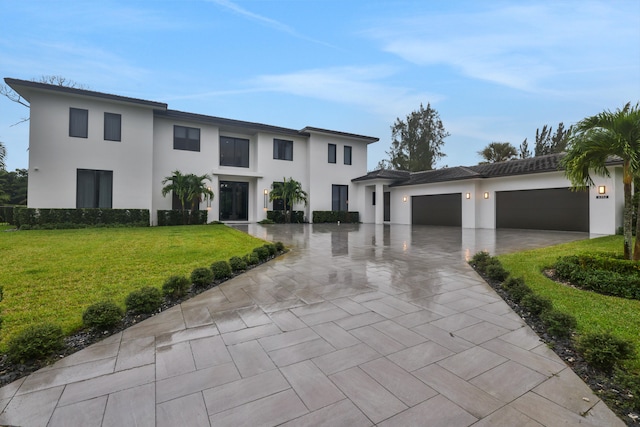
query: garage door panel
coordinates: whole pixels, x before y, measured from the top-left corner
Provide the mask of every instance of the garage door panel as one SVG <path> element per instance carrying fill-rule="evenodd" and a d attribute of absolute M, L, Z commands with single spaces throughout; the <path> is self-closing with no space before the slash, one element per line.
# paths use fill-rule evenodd
<path fill-rule="evenodd" d="M 462 226 L 462 198 L 461 193 L 448 194 L 417 196 L 412 196 L 412 224 L 421 225 Z"/>
<path fill-rule="evenodd" d="M 589 202 L 588 191 L 572 191 L 566 188 L 512 191 L 496 192 L 496 228 L 512 228 L 573 231 L 589 231 Z"/>

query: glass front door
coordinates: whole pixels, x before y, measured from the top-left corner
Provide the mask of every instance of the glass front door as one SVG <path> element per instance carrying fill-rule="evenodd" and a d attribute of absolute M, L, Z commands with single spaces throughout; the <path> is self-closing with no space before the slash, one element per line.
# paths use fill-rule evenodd
<path fill-rule="evenodd" d="M 249 183 L 245 182 L 220 181 L 219 201 L 220 219 L 222 221 L 244 221 L 248 220 L 248 209 Z"/>

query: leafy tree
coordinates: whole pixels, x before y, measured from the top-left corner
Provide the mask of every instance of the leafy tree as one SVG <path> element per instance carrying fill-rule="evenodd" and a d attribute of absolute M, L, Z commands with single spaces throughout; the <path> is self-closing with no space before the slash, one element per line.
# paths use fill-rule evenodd
<path fill-rule="evenodd" d="M 203 201 L 203 196 L 213 199 L 214 195 L 209 185 L 204 181 L 211 181 L 211 177 L 207 174 L 201 175 L 190 174 L 187 175 L 188 187 L 186 199 L 191 202 L 191 211 L 194 212 L 199 203 Z"/>
<path fill-rule="evenodd" d="M 543 126 L 542 130 L 537 129 L 536 132 L 535 157 L 549 154 L 560 153 L 566 151 L 568 141 L 571 131 L 571 126 L 568 130 L 564 128 L 564 124 L 560 122 L 556 131 L 552 136 L 552 128 L 545 125 Z"/>
<path fill-rule="evenodd" d="M 188 223 L 187 210 L 188 206 L 192 212 L 196 209 L 197 204 L 202 200 L 202 196 L 206 196 L 213 197 L 213 191 L 205 184 L 204 180 L 211 180 L 211 177 L 207 175 L 183 174 L 178 170 L 174 170 L 172 175 L 164 178 L 162 182 L 164 186 L 162 189 L 162 195 L 166 197 L 167 193 L 172 193 L 179 199 L 181 206 L 181 210 L 183 217 L 183 223 Z"/>
<path fill-rule="evenodd" d="M 444 128 L 437 111 L 428 104 L 426 110 L 421 103 L 420 109 L 409 114 L 404 121 L 398 118 L 392 127 L 392 141 L 391 148 L 388 152 L 391 169 L 411 171 L 418 171 L 431 170 L 437 160 L 446 155 L 441 151 L 445 138 L 450 135 Z"/>
<path fill-rule="evenodd" d="M 0 170 L 5 170 L 6 166 L 5 162 L 6 154 L 6 148 L 3 142 L 0 141 Z"/>
<path fill-rule="evenodd" d="M 482 150 L 477 153 L 485 159 L 485 161 L 479 164 L 483 164 L 501 162 L 513 159 L 517 156 L 517 151 L 515 147 L 508 142 L 491 142 Z"/>
<path fill-rule="evenodd" d="M 591 173 L 602 176 L 611 176 L 605 164 L 611 156 L 619 156 L 623 162 L 624 204 L 624 221 L 623 225 L 624 243 L 624 255 L 626 259 L 640 260 L 640 242 L 636 233 L 635 248 L 631 251 L 632 237 L 632 219 L 633 215 L 632 184 L 634 177 L 640 176 L 640 102 L 633 106 L 628 102 L 624 107 L 613 112 L 606 110 L 596 115 L 588 117 L 577 123 L 570 139 L 568 153 L 562 160 L 566 175 L 571 181 L 574 186 L 594 186 Z"/>
<path fill-rule="evenodd" d="M 27 201 L 27 195 L 28 173 L 26 169 L 16 169 L 15 171 L 9 172 L 4 170 L 0 170 L 0 202 L 12 205 L 26 205 Z"/>
<path fill-rule="evenodd" d="M 527 139 L 526 137 L 523 142 L 521 144 L 518 150 L 519 153 L 518 156 L 521 159 L 526 159 L 531 157 L 532 155 L 529 149 Z"/>
<path fill-rule="evenodd" d="M 308 195 L 302 188 L 302 184 L 291 177 L 289 179 L 283 178 L 283 182 L 273 182 L 270 194 L 270 201 L 277 200 L 282 200 L 285 208 L 285 216 L 286 222 L 291 222 L 291 214 L 295 204 L 303 202 L 306 207 Z"/>

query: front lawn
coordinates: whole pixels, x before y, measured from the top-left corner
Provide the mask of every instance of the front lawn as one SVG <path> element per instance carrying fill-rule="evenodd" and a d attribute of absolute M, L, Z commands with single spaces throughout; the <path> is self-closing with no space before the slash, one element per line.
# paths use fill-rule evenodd
<path fill-rule="evenodd" d="M 609 332 L 618 337 L 633 343 L 640 354 L 640 301 L 602 295 L 589 291 L 580 290 L 557 283 L 542 274 L 543 268 L 552 266 L 559 256 L 563 256 L 589 252 L 622 253 L 622 236 L 609 236 L 600 238 L 575 242 L 534 250 L 504 255 L 498 257 L 505 268 L 512 276 L 524 278 L 526 284 L 537 294 L 551 299 L 555 308 L 563 312 L 573 315 L 577 320 L 577 332 L 581 334 L 589 332 Z M 640 355 L 633 360 L 625 365 L 631 372 L 640 373 Z"/>
<path fill-rule="evenodd" d="M 5 351 L 8 338 L 27 325 L 47 321 L 59 324 L 67 335 L 82 327 L 82 313 L 87 306 L 102 299 L 111 298 L 124 308 L 124 299 L 133 290 L 149 285 L 160 288 L 170 275 L 189 275 L 194 268 L 210 266 L 214 261 L 227 260 L 233 256 L 242 256 L 263 245 L 263 241 L 223 225 L 129 228 L 104 228 L 65 230 L 4 231 L 0 228 L 0 257 L 2 264 L 0 271 L 0 284 L 4 289 L 4 300 L 0 303 L 1 315 L 4 321 L 0 333 L 0 351 Z"/>

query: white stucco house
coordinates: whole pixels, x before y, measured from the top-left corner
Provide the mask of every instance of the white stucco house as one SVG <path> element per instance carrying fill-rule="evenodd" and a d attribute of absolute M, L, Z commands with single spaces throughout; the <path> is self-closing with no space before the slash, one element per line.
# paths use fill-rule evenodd
<path fill-rule="evenodd" d="M 162 180 L 174 171 L 210 175 L 215 199 L 207 205 L 209 221 L 255 222 L 266 218 L 267 210 L 283 208 L 269 201 L 268 193 L 273 183 L 291 177 L 300 182 L 309 196 L 308 206 L 293 206 L 310 221 L 312 211 L 346 210 L 359 211 L 361 222 L 455 226 L 465 228 L 520 228 L 585 231 L 595 234 L 614 234 L 622 224 L 623 194 L 621 163 L 610 162 L 611 178 L 596 178 L 596 186 L 585 191 L 571 191 L 569 182 L 559 168 L 560 154 L 486 165 L 455 167 L 415 173 L 381 170 L 367 173 L 367 147 L 379 138 L 306 126 L 300 130 L 171 110 L 164 103 L 10 78 L 4 78 L 8 85 L 30 103 L 28 206 L 32 208 L 68 208 L 91 207 L 146 209 L 150 211 L 152 225 L 157 223 L 157 211 L 173 209 L 173 198 L 161 196 Z"/>

